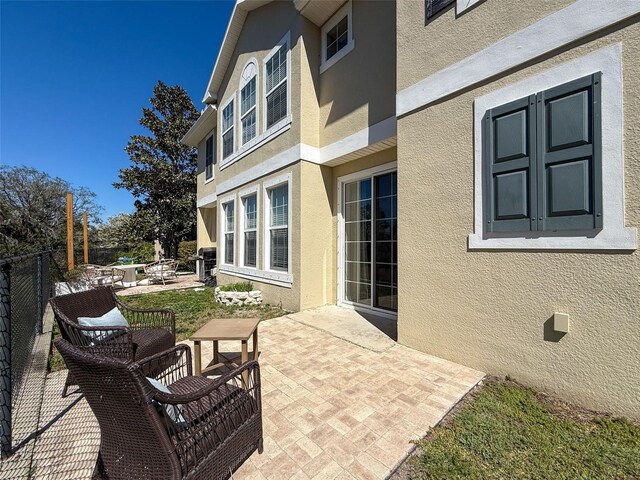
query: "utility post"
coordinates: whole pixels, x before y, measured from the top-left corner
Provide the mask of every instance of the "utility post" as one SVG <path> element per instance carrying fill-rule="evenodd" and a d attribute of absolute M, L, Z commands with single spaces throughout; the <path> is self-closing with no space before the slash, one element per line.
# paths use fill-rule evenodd
<path fill-rule="evenodd" d="M 84 249 L 84 263 L 86 266 L 89 262 L 89 258 L 88 237 L 88 217 L 87 212 L 83 213 L 83 227 Z"/>
<path fill-rule="evenodd" d="M 68 270 L 70 271 L 74 269 L 74 255 L 73 232 L 73 196 L 71 193 L 67 193 L 67 235 L 67 248 Z"/>

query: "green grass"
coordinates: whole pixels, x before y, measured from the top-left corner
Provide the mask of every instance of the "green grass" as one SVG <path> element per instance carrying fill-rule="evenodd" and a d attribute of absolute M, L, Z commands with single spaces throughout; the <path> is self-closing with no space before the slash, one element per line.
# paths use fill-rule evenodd
<path fill-rule="evenodd" d="M 418 443 L 418 454 L 410 458 L 407 467 L 408 479 L 508 479 L 512 478 L 541 479 L 625 479 L 640 478 L 640 427 L 625 419 L 600 416 L 560 402 L 554 402 L 530 389 L 511 382 L 490 382 L 483 387 L 458 411 Z"/>
<path fill-rule="evenodd" d="M 263 320 L 280 316 L 287 312 L 277 306 L 266 305 L 254 306 L 224 306 L 214 301 L 214 288 L 204 287 L 204 291 L 197 291 L 193 289 L 177 290 L 121 297 L 122 302 L 134 308 L 149 309 L 168 308 L 174 311 L 176 318 L 176 333 L 177 341 L 188 339 L 194 332 L 212 318 L 251 317 L 258 317 Z M 66 368 L 64 362 L 54 347 L 50 356 L 49 365 L 52 371 Z M 54 339 L 59 336 L 57 325 L 54 326 Z"/>
<path fill-rule="evenodd" d="M 220 291 L 231 292 L 251 292 L 254 288 L 252 282 L 239 282 L 223 285 L 219 285 Z"/>

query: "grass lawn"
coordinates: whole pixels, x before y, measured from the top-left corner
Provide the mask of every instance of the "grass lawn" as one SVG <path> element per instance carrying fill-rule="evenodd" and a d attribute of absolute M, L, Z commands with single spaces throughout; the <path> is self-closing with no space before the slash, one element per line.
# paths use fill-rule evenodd
<path fill-rule="evenodd" d="M 235 306 L 224 306 L 214 301 L 214 288 L 204 287 L 205 291 L 197 291 L 193 289 L 177 290 L 121 297 L 122 302 L 132 307 L 146 309 L 168 308 L 174 310 L 176 317 L 176 332 L 177 342 L 188 338 L 209 319 L 214 318 L 249 317 L 258 317 L 263 320 L 280 316 L 287 312 L 277 306 L 266 305 L 245 307 Z M 53 371 L 66 368 L 64 362 L 53 346 L 49 361 L 49 368 Z M 57 326 L 54 324 L 54 338 L 59 336 Z"/>
<path fill-rule="evenodd" d="M 418 450 L 398 472 L 394 478 L 427 479 L 634 479 L 640 478 L 640 426 L 627 420 L 596 413 L 562 402 L 511 381 L 491 380 L 473 393 L 422 440 L 418 444 Z"/>

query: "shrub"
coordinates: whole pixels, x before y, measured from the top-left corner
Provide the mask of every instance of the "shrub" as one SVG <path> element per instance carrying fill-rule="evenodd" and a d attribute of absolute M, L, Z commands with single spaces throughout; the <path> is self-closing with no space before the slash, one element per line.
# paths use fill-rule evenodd
<path fill-rule="evenodd" d="M 117 253 L 116 258 L 127 257 L 131 258 L 135 258 L 136 263 L 148 263 L 154 261 L 155 255 L 155 251 L 154 244 L 150 242 L 142 242 L 125 251 L 121 251 Z"/>
<path fill-rule="evenodd" d="M 219 286 L 220 290 L 230 292 L 228 291 L 241 292 L 248 292 L 254 289 L 252 282 L 240 282 L 224 285 Z"/>
<path fill-rule="evenodd" d="M 195 272 L 195 260 L 189 260 L 189 257 L 195 255 L 197 252 L 197 241 L 193 241 L 183 241 L 179 243 L 178 250 L 178 260 L 180 264 L 181 270 L 186 270 L 190 271 Z"/>

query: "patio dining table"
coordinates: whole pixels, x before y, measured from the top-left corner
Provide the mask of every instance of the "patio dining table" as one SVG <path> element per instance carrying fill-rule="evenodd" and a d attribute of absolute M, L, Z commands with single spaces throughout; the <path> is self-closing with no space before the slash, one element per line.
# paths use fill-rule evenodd
<path fill-rule="evenodd" d="M 145 266 L 145 264 L 127 264 L 125 265 L 118 265 L 113 267 L 125 272 L 125 277 L 124 275 L 123 283 L 125 287 L 132 287 L 137 286 L 136 273 L 136 269 L 141 268 Z"/>

